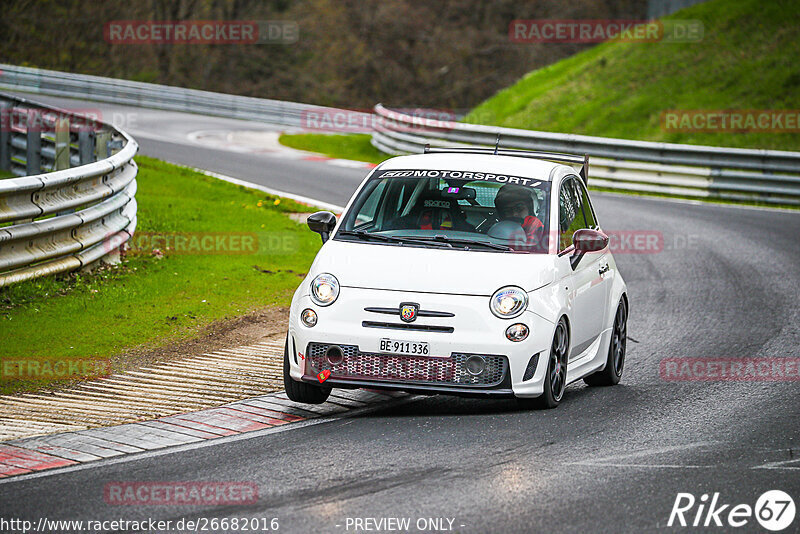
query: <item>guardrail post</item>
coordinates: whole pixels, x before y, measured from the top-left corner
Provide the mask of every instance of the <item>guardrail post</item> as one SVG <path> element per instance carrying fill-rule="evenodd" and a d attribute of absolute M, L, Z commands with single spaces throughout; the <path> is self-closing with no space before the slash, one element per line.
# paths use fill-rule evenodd
<path fill-rule="evenodd" d="M 26 156 L 26 176 L 37 175 L 41 173 L 41 137 L 40 126 L 37 124 L 30 124 L 30 119 L 27 125 Z"/>
<path fill-rule="evenodd" d="M 69 119 L 65 117 L 56 119 L 55 126 L 55 153 L 54 170 L 62 170 L 70 168 L 70 138 Z"/>
<path fill-rule="evenodd" d="M 56 119 L 55 124 L 55 149 L 54 170 L 62 170 L 71 168 L 70 155 L 70 123 L 68 117 L 61 117 Z M 75 209 L 68 209 L 56 213 L 56 215 L 63 215 L 73 213 Z"/>
<path fill-rule="evenodd" d="M 11 170 L 11 110 L 13 107 L 13 103 L 6 101 L 0 101 L 0 169 L 5 170 Z"/>
<path fill-rule="evenodd" d="M 111 138 L 111 134 L 108 132 L 100 132 L 95 136 L 96 144 L 96 156 L 97 160 L 101 160 L 106 159 L 109 155 L 109 150 L 108 143 Z"/>
<path fill-rule="evenodd" d="M 83 165 L 91 163 L 95 161 L 95 148 L 93 134 L 90 130 L 83 128 L 78 133 L 79 159 L 80 165 Z"/>

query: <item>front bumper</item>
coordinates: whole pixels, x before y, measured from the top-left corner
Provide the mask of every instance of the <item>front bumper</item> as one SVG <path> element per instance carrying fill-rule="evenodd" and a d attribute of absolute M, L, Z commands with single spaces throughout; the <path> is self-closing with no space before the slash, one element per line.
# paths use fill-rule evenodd
<path fill-rule="evenodd" d="M 511 395 L 508 361 L 505 356 L 461 353 L 456 352 L 447 357 L 407 356 L 363 352 L 355 345 L 328 344 L 311 342 L 306 347 L 302 380 L 319 384 L 317 374 L 326 370 L 331 372 L 330 384 L 336 384 L 342 387 L 357 383 L 362 387 L 402 389 L 410 391 L 430 391 L 456 393 Z M 483 363 L 483 370 L 476 374 L 469 373 L 467 362 L 471 359 Z M 329 350 L 336 354 L 335 360 L 329 356 Z"/>
<path fill-rule="evenodd" d="M 343 288 L 339 299 L 331 306 L 319 307 L 299 291 L 293 300 L 290 315 L 290 374 L 293 379 L 319 384 L 317 373 L 327 369 L 332 374 L 324 383 L 333 387 L 389 389 L 421 393 L 505 397 L 535 397 L 543 392 L 546 356 L 555 327 L 552 323 L 529 311 L 514 319 L 499 319 L 490 313 L 488 297 L 457 295 L 430 294 L 351 288 Z M 420 303 L 420 309 L 452 312 L 452 317 L 419 317 L 410 325 L 402 323 L 399 318 L 370 312 L 366 308 L 397 308 L 402 301 Z M 430 356 L 400 356 L 381 353 L 378 348 L 382 337 L 430 344 Z M 510 342 L 505 336 L 506 327 L 519 322 L 526 324 L 532 333 L 523 342 Z M 465 360 L 474 355 L 482 356 L 486 363 L 485 372 L 476 377 L 466 372 Z M 299 316 L 304 308 L 312 308 L 318 315 L 317 325 L 309 329 L 299 321 Z M 326 348 L 333 345 L 342 348 L 342 358 L 331 360 L 326 357 Z M 529 364 L 535 355 L 540 355 L 535 371 L 531 374 Z M 386 326 L 375 328 L 376 322 Z"/>

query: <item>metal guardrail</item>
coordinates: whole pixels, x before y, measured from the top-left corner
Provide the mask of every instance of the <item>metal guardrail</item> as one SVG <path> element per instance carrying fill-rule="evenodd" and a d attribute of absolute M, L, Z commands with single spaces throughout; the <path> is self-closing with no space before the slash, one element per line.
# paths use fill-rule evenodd
<path fill-rule="evenodd" d="M 125 132 L 75 114 L 0 93 L 0 170 L 10 171 L 21 177 L 0 179 L 0 287 L 40 276 L 84 268 L 102 258 L 113 261 L 119 250 L 132 236 L 137 223 L 135 198 L 137 167 L 133 159 L 138 149 L 137 143 Z"/>
<path fill-rule="evenodd" d="M 592 156 L 590 174 L 592 186 L 617 190 L 672 194 L 694 197 L 800 205 L 800 152 L 741 149 L 636 141 L 495 127 L 447 121 L 437 121 L 389 110 L 379 104 L 375 108 L 376 117 L 353 111 L 344 111 L 344 119 L 360 125 L 373 124 L 372 145 L 389 154 L 420 153 L 426 144 L 434 146 L 493 146 L 499 133 L 502 147 L 555 152 L 586 154 Z M 138 82 L 0 64 L 0 87 L 152 108 L 198 113 L 325 130 L 324 123 L 341 114 L 343 110 L 297 103 L 231 95 Z M 79 151 L 70 158 L 81 158 Z"/>
<path fill-rule="evenodd" d="M 422 153 L 426 144 L 433 146 L 494 146 L 499 134 L 501 147 L 592 155 L 589 172 L 590 184 L 597 187 L 629 191 L 672 194 L 703 198 L 755 201 L 768 203 L 800 205 L 800 152 L 744 149 L 637 141 L 496 127 L 430 119 L 392 111 L 379 104 L 374 108 L 378 118 L 372 138 L 372 145 L 388 154 Z"/>
<path fill-rule="evenodd" d="M 321 115 L 331 115 L 342 110 L 307 104 L 242 96 L 103 77 L 16 66 L 0 63 L 0 89 L 16 90 L 58 96 L 78 97 L 96 101 L 158 109 L 194 113 L 300 127 L 305 127 Z M 369 113 L 348 112 L 348 119 L 355 120 L 360 115 L 369 118 Z"/>

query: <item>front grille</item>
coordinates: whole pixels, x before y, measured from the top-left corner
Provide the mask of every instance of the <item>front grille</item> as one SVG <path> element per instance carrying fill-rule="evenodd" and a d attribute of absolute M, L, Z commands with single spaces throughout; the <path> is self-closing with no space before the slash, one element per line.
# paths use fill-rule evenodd
<path fill-rule="evenodd" d="M 455 313 L 419 309 L 417 312 L 417 316 L 422 317 L 450 318 L 455 317 Z M 393 308 L 377 307 L 365 307 L 364 310 L 368 312 L 401 316 L 400 315 L 400 307 Z"/>
<path fill-rule="evenodd" d="M 325 356 L 330 344 L 309 343 L 306 355 L 306 375 L 314 376 L 324 370 L 329 370 L 332 378 L 378 380 L 419 384 L 429 384 L 486 387 L 498 386 L 507 375 L 508 364 L 506 356 L 497 355 L 478 355 L 485 359 L 486 364 L 485 369 L 480 375 L 474 376 L 468 373 L 464 365 L 467 359 L 476 354 L 466 353 L 452 353 L 450 357 L 442 358 L 393 355 L 361 352 L 355 345 L 338 345 L 343 354 L 342 361 L 332 365 Z"/>
<path fill-rule="evenodd" d="M 419 324 L 417 323 L 394 323 L 370 321 L 362 321 L 362 327 L 369 328 L 379 328 L 401 330 L 423 331 L 447 333 L 453 333 L 455 328 L 451 327 Z"/>

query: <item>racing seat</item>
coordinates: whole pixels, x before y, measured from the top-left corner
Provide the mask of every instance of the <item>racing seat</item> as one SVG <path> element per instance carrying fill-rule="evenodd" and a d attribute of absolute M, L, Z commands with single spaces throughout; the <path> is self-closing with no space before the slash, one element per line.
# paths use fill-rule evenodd
<path fill-rule="evenodd" d="M 447 229 L 452 229 L 461 231 L 474 232 L 475 228 L 467 220 L 456 199 L 443 198 L 439 190 L 432 190 L 422 195 L 408 214 L 394 219 L 386 223 L 383 229 L 390 230 L 413 229 L 426 229 L 430 230 Z"/>
<path fill-rule="evenodd" d="M 432 230 L 449 229 L 474 232 L 474 227 L 467 220 L 456 199 L 442 197 L 440 190 L 435 190 L 427 193 L 422 196 L 413 210 L 408 216 L 413 227 Z"/>

